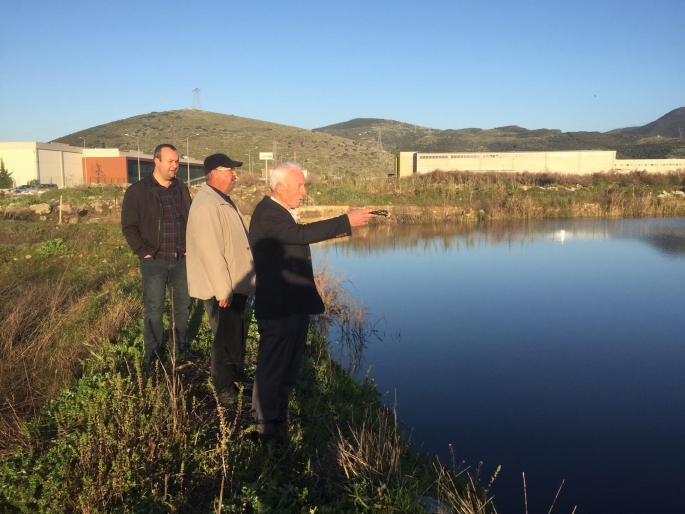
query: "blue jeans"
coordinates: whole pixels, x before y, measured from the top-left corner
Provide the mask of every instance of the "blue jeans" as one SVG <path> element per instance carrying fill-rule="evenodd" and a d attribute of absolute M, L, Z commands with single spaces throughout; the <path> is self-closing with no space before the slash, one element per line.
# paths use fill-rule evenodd
<path fill-rule="evenodd" d="M 186 267 L 186 259 L 184 257 L 177 261 L 156 260 L 152 258 L 140 259 L 140 267 L 143 283 L 145 359 L 149 363 L 160 356 L 163 340 L 163 318 L 166 290 L 168 286 L 172 303 L 172 317 L 170 321 L 170 326 L 174 327 L 173 338 L 175 342 L 176 354 L 180 353 L 187 348 L 187 328 L 191 301 L 188 290 Z"/>

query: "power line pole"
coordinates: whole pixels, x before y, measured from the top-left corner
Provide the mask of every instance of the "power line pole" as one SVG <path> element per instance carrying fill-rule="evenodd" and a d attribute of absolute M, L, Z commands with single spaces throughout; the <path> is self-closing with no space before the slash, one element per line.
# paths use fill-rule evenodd
<path fill-rule="evenodd" d="M 195 110 L 202 110 L 202 108 L 200 100 L 200 96 L 199 94 L 201 90 L 197 87 L 191 91 L 194 93 L 193 108 Z"/>

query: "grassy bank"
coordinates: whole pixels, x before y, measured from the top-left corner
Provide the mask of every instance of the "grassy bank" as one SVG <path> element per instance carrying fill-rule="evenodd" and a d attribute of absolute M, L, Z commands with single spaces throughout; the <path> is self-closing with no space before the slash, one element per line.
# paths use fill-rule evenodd
<path fill-rule="evenodd" d="M 19 426 L 64 387 L 71 385 L 75 376 L 81 373 L 83 363 L 104 341 L 114 339 L 122 327 L 132 323 L 141 316 L 137 265 L 132 259 L 118 227 L 111 225 L 59 225 L 43 223 L 0 222 L 0 322 L 2 329 L 0 336 L 0 389 L 3 395 L 0 404 L 0 452 L 15 444 Z"/>
<path fill-rule="evenodd" d="M 336 183 L 314 181 L 309 187 L 310 205 L 387 206 L 391 212 L 388 222 L 413 223 L 444 221 L 520 219 L 621 217 L 685 217 L 685 172 L 666 174 L 652 174 L 637 172 L 626 174 L 602 173 L 587 175 L 508 173 L 435 172 L 430 174 L 397 179 L 368 180 L 353 178 L 343 179 Z"/>
<path fill-rule="evenodd" d="M 400 224 L 486 220 L 565 218 L 590 218 L 685 217 L 685 172 L 658 174 L 635 172 L 628 174 L 602 173 L 579 175 L 508 173 L 435 172 L 431 174 L 401 178 L 374 179 L 351 177 L 324 181 L 315 175 L 310 177 L 303 219 L 316 219 L 317 208 L 329 206 L 352 207 L 383 207 L 390 211 L 389 218 L 376 220 L 381 223 Z M 60 196 L 63 201 L 63 221 L 67 223 L 92 222 L 118 222 L 122 192 L 118 186 L 83 186 L 74 188 L 47 191 L 41 196 L 9 195 L 0 198 L 0 206 L 6 219 L 58 221 Z M 243 173 L 232 195 L 242 212 L 249 216 L 258 202 L 268 192 L 268 187 L 255 175 Z M 46 202 L 52 211 L 41 215 L 31 211 L 31 206 Z"/>
<path fill-rule="evenodd" d="M 3 298 L 0 373 L 3 394 L 2 457 L 0 461 L 0 511 L 15 512 L 422 512 L 436 500 L 458 512 L 492 512 L 485 487 L 455 466 L 445 466 L 412 450 L 398 427 L 393 411 L 382 406 L 374 384 L 368 380 L 359 383 L 331 357 L 333 351 L 325 336 L 325 327 L 333 323 L 342 328 L 353 351 L 365 336 L 364 315 L 324 273 L 319 278 L 328 306 L 327 319 L 319 319 L 309 336 L 306 357 L 290 408 L 304 421 L 289 424 L 285 447 L 261 445 L 244 436 L 249 429 L 248 399 L 231 410 L 218 406 L 210 380 L 207 359 L 212 334 L 200 306 L 192 308 L 190 330 L 193 349 L 206 357 L 200 364 L 176 363 L 170 355 L 153 373 L 142 370 L 140 284 L 137 263 L 122 240 L 117 226 L 93 224 L 58 226 L 53 224 L 0 222 L 0 260 Z M 248 340 L 247 373 L 254 374 L 258 336 L 252 322 Z"/>

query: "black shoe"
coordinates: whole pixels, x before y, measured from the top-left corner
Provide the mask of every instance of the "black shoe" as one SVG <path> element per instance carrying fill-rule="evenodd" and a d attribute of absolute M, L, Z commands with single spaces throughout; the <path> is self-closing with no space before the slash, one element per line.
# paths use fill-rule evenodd
<path fill-rule="evenodd" d="M 262 434 L 255 430 L 247 433 L 245 435 L 246 438 L 256 443 L 259 443 L 263 445 L 266 445 L 272 442 L 278 447 L 283 447 L 287 446 L 286 442 L 283 437 L 279 434 Z"/>
<path fill-rule="evenodd" d="M 298 415 L 292 413 L 288 413 L 287 419 L 283 420 L 275 420 L 274 424 L 277 430 L 283 432 L 287 432 L 287 431 L 291 425 L 301 425 L 307 422 L 307 418 L 304 414 Z"/>
<path fill-rule="evenodd" d="M 242 392 L 242 396 L 246 399 L 251 400 L 253 391 L 252 383 L 236 381 L 234 383 L 234 387 L 237 394 Z"/>
<path fill-rule="evenodd" d="M 225 407 L 230 407 L 236 404 L 238 399 L 238 396 L 236 392 L 230 389 L 225 389 L 217 393 L 217 396 L 220 404 Z"/>
<path fill-rule="evenodd" d="M 297 415 L 289 412 L 288 417 L 288 422 L 291 423 L 304 424 L 307 420 L 307 416 L 303 414 Z"/>
<path fill-rule="evenodd" d="M 244 391 L 249 391 L 251 392 L 253 388 L 253 382 L 249 381 L 239 380 L 235 380 L 234 384 L 237 390 L 238 389 L 243 388 Z"/>
<path fill-rule="evenodd" d="M 197 361 L 201 359 L 200 355 L 195 354 L 188 349 L 186 349 L 176 355 L 179 360 L 190 361 L 188 362 L 193 362 Z"/>

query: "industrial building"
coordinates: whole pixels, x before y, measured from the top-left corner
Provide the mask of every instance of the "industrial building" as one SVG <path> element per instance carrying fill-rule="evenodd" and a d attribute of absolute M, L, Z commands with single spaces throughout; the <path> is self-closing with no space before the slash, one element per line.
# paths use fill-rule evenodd
<path fill-rule="evenodd" d="M 104 184 L 116 184 L 133 183 L 151 174 L 154 168 L 153 156 L 135 151 L 127 152 L 117 149 L 76 147 L 59 143 L 21 142 L 0 142 L 0 156 L 6 169 L 12 173 L 12 178 L 17 186 L 34 181 L 43 184 L 55 184 L 59 187 L 70 187 L 87 183 Z M 204 177 L 203 162 L 195 159 L 184 158 L 181 159 L 178 178 L 186 182 Z"/>
<path fill-rule="evenodd" d="M 685 159 L 616 159 L 616 151 L 549 151 L 547 152 L 511 152 L 455 153 L 449 152 L 435 153 L 399 152 L 395 160 L 395 176 L 403 177 L 440 171 L 503 172 L 555 173 L 570 174 L 588 174 L 613 171 L 621 172 L 644 171 L 655 173 L 665 173 L 685 169 Z"/>

